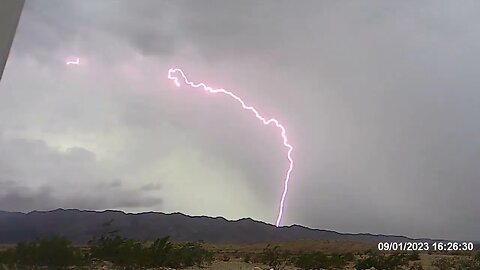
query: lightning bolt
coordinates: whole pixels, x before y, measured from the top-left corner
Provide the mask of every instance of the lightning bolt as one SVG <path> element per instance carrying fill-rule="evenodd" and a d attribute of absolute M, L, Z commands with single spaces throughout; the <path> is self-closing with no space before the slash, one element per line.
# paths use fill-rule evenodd
<path fill-rule="evenodd" d="M 70 61 L 72 60 L 66 61 L 67 66 L 68 65 L 75 64 L 75 65 L 79 65 L 80 63 L 80 58 L 77 57 L 75 61 Z"/>
<path fill-rule="evenodd" d="M 265 125 L 273 124 L 281 131 L 281 135 L 283 139 L 283 145 L 287 150 L 287 158 L 289 162 L 289 166 L 284 179 L 284 183 L 283 192 L 280 200 L 277 218 L 276 221 L 276 226 L 279 227 L 283 216 L 285 202 L 288 191 L 288 185 L 290 180 L 290 176 L 293 169 L 294 163 L 292 156 L 291 156 L 293 149 L 292 145 L 289 144 L 287 136 L 285 127 L 277 120 L 273 118 L 267 119 L 261 115 L 254 107 L 246 105 L 244 101 L 239 97 L 231 92 L 224 89 L 213 89 L 203 83 L 196 83 L 190 82 L 182 70 L 177 68 L 171 68 L 168 72 L 168 79 L 172 80 L 178 88 L 180 86 L 179 77 L 175 76 L 175 74 L 180 74 L 181 78 L 182 78 L 184 83 L 194 88 L 202 89 L 207 92 L 214 93 L 221 93 L 231 97 L 235 100 L 241 105 L 244 110 L 252 112 L 258 120 L 259 120 Z"/>

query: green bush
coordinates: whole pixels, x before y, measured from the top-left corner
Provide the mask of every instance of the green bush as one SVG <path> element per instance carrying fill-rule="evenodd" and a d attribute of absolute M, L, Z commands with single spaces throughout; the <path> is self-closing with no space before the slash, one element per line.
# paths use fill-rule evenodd
<path fill-rule="evenodd" d="M 472 257 L 473 261 L 478 262 L 476 263 L 480 264 L 480 251 L 478 252 L 475 253 L 475 255 L 474 253 Z"/>
<path fill-rule="evenodd" d="M 417 261 L 421 259 L 420 256 L 419 252 L 417 251 L 412 251 L 414 252 L 410 253 L 408 259 L 411 261 Z"/>
<path fill-rule="evenodd" d="M 251 256 L 252 258 L 251 254 L 248 253 L 244 255 L 243 261 L 246 263 L 250 263 L 252 259 Z"/>
<path fill-rule="evenodd" d="M 424 270 L 424 269 L 421 263 L 417 262 L 413 263 L 410 267 L 409 270 Z"/>
<path fill-rule="evenodd" d="M 112 235 L 100 237 L 98 240 L 90 242 L 91 245 L 90 252 L 91 257 L 99 260 L 108 261 L 121 266 L 144 266 L 148 264 L 148 254 L 146 248 L 139 242 L 132 239 L 128 239 L 116 234 Z"/>
<path fill-rule="evenodd" d="M 6 249 L 8 250 L 1 251 L 0 254 L 0 266 L 3 265 L 10 265 L 15 263 L 15 253 L 14 249 Z M 0 269 L 2 269 L 1 267 Z"/>
<path fill-rule="evenodd" d="M 204 249 L 199 243 L 184 243 L 186 244 L 177 245 L 173 250 L 171 255 L 172 257 L 172 265 L 167 265 L 167 266 L 176 268 L 181 267 L 185 267 L 196 266 L 200 267 L 204 264 L 210 264 L 213 260 L 213 253 Z"/>
<path fill-rule="evenodd" d="M 370 254 L 358 260 L 355 265 L 355 268 L 359 270 L 365 269 L 369 269 L 373 267 L 377 269 L 394 270 L 401 269 L 405 266 L 408 266 L 408 257 L 404 254 L 399 253 L 395 253 L 390 255 L 383 255 L 374 253 L 370 253 Z"/>
<path fill-rule="evenodd" d="M 38 241 L 38 260 L 40 265 L 51 266 L 62 266 L 79 265 L 84 262 L 84 258 L 79 248 L 73 247 L 71 243 L 67 238 L 61 237 L 54 237 L 50 239 L 42 239 Z"/>
<path fill-rule="evenodd" d="M 295 266 L 300 268 L 309 270 L 310 269 L 327 268 L 329 265 L 328 259 L 327 255 L 324 254 L 320 252 L 316 252 L 314 253 L 307 253 L 299 255 L 296 261 L 295 262 Z"/>
<path fill-rule="evenodd" d="M 47 267 L 51 269 L 63 268 L 69 266 L 87 265 L 88 261 L 97 260 L 110 262 L 125 269 L 129 268 L 136 269 L 151 267 L 160 267 L 164 266 L 176 268 L 195 266 L 202 267 L 206 264 L 210 264 L 213 260 L 213 253 L 203 248 L 200 243 L 187 243 L 174 245 L 169 241 L 169 237 L 158 239 L 150 245 L 146 245 L 138 241 L 120 236 L 116 233 L 111 233 L 89 242 L 90 247 L 89 251 L 82 252 L 80 249 L 72 246 L 70 241 L 63 237 L 55 237 L 48 239 L 41 239 L 31 242 L 23 242 L 18 244 L 13 248 L 0 252 L 0 270 L 4 266 L 22 266 L 22 269 L 26 269 L 31 266 L 36 266 Z"/>
<path fill-rule="evenodd" d="M 70 241 L 63 237 L 53 237 L 49 239 L 41 239 L 30 242 L 22 242 L 17 244 L 15 248 L 1 252 L 0 255 L 0 263 L 6 265 L 40 266 L 55 267 L 61 267 L 85 264 L 86 260 L 81 252 L 78 248 L 72 246 Z"/>
<path fill-rule="evenodd" d="M 314 252 L 312 253 L 304 253 L 299 255 L 295 261 L 295 266 L 304 269 L 317 269 L 321 268 L 328 269 L 343 269 L 349 261 L 353 260 L 354 258 L 353 254 L 349 253 L 345 254 L 333 254 L 327 255 L 321 252 Z"/>
<path fill-rule="evenodd" d="M 113 235 L 103 236 L 99 239 L 91 242 L 91 258 L 101 260 L 108 261 L 121 266 L 144 267 L 159 267 L 163 266 L 177 268 L 181 267 L 198 266 L 200 267 L 213 261 L 213 253 L 206 250 L 198 243 L 188 243 L 176 245 L 169 242 L 169 237 L 165 237 L 157 240 L 149 246 L 144 245 L 137 241 L 125 238 L 117 234 L 111 234 Z"/>
<path fill-rule="evenodd" d="M 454 267 L 455 263 L 453 259 L 451 258 L 437 258 L 439 259 L 435 259 L 432 263 L 432 265 L 440 270 L 448 270 Z"/>
<path fill-rule="evenodd" d="M 475 259 L 475 255 L 471 258 L 463 258 L 453 257 L 447 258 L 449 257 L 439 258 L 435 259 L 432 263 L 432 267 L 433 266 L 440 270 L 460 269 L 465 270 L 476 270 L 480 269 L 480 262 Z"/>
<path fill-rule="evenodd" d="M 285 269 L 286 266 L 288 261 L 288 254 L 283 253 L 280 251 L 279 246 L 277 246 L 271 247 L 271 245 L 267 245 L 259 256 L 259 262 L 267 265 L 272 269 L 276 270 L 280 270 Z"/>
<path fill-rule="evenodd" d="M 169 238 L 168 236 L 163 238 L 155 240 L 154 242 L 150 247 L 149 251 L 150 261 L 151 266 L 166 266 L 174 264 L 174 262 L 172 262 L 171 254 L 174 248 L 173 243 L 169 242 Z"/>

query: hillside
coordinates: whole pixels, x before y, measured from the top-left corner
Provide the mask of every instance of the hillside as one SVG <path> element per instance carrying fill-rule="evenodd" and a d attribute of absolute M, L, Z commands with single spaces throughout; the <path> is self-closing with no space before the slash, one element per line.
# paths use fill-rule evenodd
<path fill-rule="evenodd" d="M 72 209 L 58 209 L 50 211 L 34 211 L 29 213 L 9 212 L 0 211 L 0 243 L 7 244 L 55 235 L 61 235 L 71 239 L 74 243 L 81 244 L 87 243 L 90 239 L 115 230 L 126 236 L 140 240 L 151 240 L 168 235 L 175 241 L 195 241 L 202 240 L 208 243 L 244 243 L 283 242 L 305 240 L 342 240 L 378 242 L 387 240 L 392 241 L 406 241 L 412 239 L 402 236 L 363 234 L 346 234 L 327 230 L 313 229 L 297 225 L 277 228 L 273 225 L 247 218 L 234 221 L 229 221 L 221 217 L 189 216 L 179 213 L 168 214 L 156 212 L 149 212 L 134 214 L 111 210 L 103 211 L 91 211 Z"/>

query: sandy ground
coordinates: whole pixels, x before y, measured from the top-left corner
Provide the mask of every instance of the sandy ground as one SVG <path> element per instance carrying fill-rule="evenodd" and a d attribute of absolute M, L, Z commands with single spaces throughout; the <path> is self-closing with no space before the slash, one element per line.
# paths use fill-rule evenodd
<path fill-rule="evenodd" d="M 225 262 L 219 261 L 221 262 L 215 262 L 209 267 L 205 269 L 220 270 L 252 270 L 256 270 L 255 267 L 259 267 L 261 269 L 267 269 L 267 267 L 263 265 L 257 264 L 250 264 L 242 262 Z M 194 270 L 193 269 L 197 270 L 203 268 L 194 267 L 192 268 L 186 268 Z M 292 268 L 290 269 L 294 269 L 296 268 Z"/>
<path fill-rule="evenodd" d="M 263 270 L 270 269 L 266 265 L 251 263 L 244 263 L 243 261 L 235 259 L 235 260 L 227 262 L 220 261 L 216 261 L 210 266 L 206 268 L 200 268 L 196 267 L 188 268 L 186 269 L 195 270 L 205 269 L 220 270 L 257 270 L 261 269 Z M 425 270 L 438 270 L 438 268 L 431 267 L 432 261 L 437 258 L 446 257 L 456 257 L 451 255 L 434 254 L 430 255 L 426 254 L 420 254 L 421 260 L 419 261 Z M 293 270 L 298 268 L 292 266 L 284 268 L 286 270 Z M 354 269 L 352 264 L 346 268 L 344 268 L 349 270 Z"/>
<path fill-rule="evenodd" d="M 230 244 L 216 245 L 206 244 L 205 247 L 215 253 L 217 260 L 208 267 L 203 268 L 193 267 L 184 269 L 197 270 L 203 269 L 222 270 L 268 270 L 268 266 L 256 263 L 246 263 L 242 261 L 245 254 L 253 254 L 260 253 L 265 248 L 266 244 Z M 321 251 L 329 253 L 334 252 L 344 253 L 345 252 L 362 253 L 367 250 L 375 250 L 377 244 L 365 242 L 341 241 L 298 241 L 300 242 L 280 243 L 275 243 L 273 246 L 278 244 L 282 250 L 287 250 L 295 253 L 305 251 Z M 420 253 L 421 260 L 419 261 L 425 270 L 433 270 L 438 268 L 432 267 L 432 263 L 435 259 L 445 257 L 449 258 L 457 256 L 439 253 L 435 254 Z M 231 261 L 225 262 L 218 259 L 228 255 Z M 0 250 L 14 247 L 11 245 L 0 245 Z M 111 269 L 108 264 L 94 269 Z M 298 268 L 290 266 L 284 270 L 292 270 Z M 352 265 L 344 269 L 354 269 Z"/>

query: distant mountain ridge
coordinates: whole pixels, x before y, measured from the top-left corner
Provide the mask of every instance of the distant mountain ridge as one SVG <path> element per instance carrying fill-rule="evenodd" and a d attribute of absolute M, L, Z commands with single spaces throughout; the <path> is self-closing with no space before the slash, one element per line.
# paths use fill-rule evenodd
<path fill-rule="evenodd" d="M 37 238 L 46 237 L 57 235 L 65 236 L 77 244 L 84 244 L 93 238 L 112 231 L 117 231 L 124 236 L 140 240 L 150 240 L 169 235 L 173 241 L 197 241 L 202 240 L 209 243 L 249 243 L 284 242 L 302 240 L 345 240 L 378 242 L 383 241 L 410 241 L 414 239 L 403 236 L 385 235 L 377 235 L 366 233 L 353 234 L 349 233 L 341 233 L 327 230 L 313 229 L 298 225 L 287 226 L 278 228 L 273 225 L 247 218 L 231 221 L 221 217 L 191 216 L 180 213 L 174 213 L 168 214 L 159 212 L 129 213 L 114 210 L 98 211 L 71 209 L 57 209 L 50 211 L 35 211 L 27 213 L 0 211 L 0 243 L 7 244 L 33 240 Z M 429 239 L 415 239 L 430 241 Z"/>

